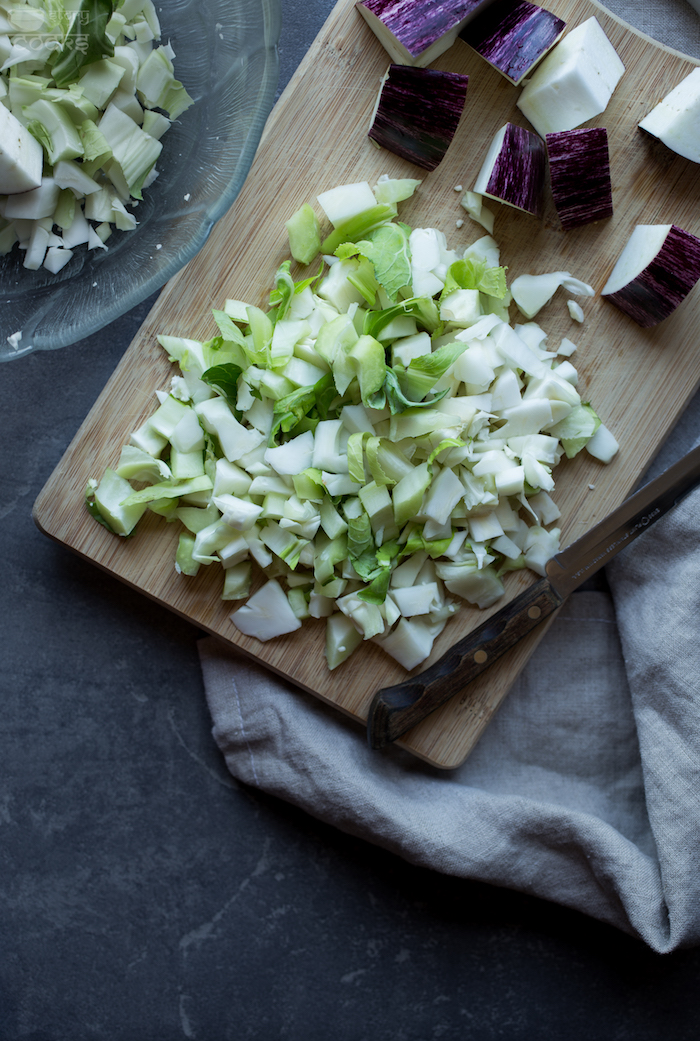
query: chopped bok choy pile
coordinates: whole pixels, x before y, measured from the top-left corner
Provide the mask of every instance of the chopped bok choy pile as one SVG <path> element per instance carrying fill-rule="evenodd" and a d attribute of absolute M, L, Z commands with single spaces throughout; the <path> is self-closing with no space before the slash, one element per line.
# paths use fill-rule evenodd
<path fill-rule="evenodd" d="M 162 138 L 174 119 L 193 103 L 184 86 L 175 78 L 172 45 L 160 42 L 161 29 L 153 0 L 16 0 L 12 3 L 0 2 L 0 232 L 0 254 L 7 254 L 18 244 L 25 268 L 56 273 L 69 262 L 76 248 L 104 249 L 113 230 L 131 231 L 138 224 L 133 209 L 157 175 L 156 163 L 162 151 Z"/>
<path fill-rule="evenodd" d="M 223 568 L 222 597 L 240 603 L 231 614 L 233 625 L 263 641 L 297 630 L 306 618 L 327 618 L 326 657 L 331 670 L 365 640 L 375 641 L 409 671 L 430 655 L 433 642 L 463 601 L 484 609 L 504 595 L 503 574 L 524 567 L 541 574 L 560 542 L 552 472 L 563 455 L 575 456 L 602 427 L 592 407 L 579 396 L 570 340 L 562 341 L 561 354 L 547 348 L 547 333 L 536 323 L 509 325 L 510 294 L 496 241 L 488 234 L 462 250 L 451 249 L 439 229 L 409 227 L 398 219 L 398 203 L 413 194 L 420 181 L 383 178 L 372 190 L 368 183 L 341 186 L 317 198 L 334 227 L 322 242 L 309 278 L 294 282 L 289 260 L 279 266 L 266 308 L 230 298 L 213 315 L 219 332 L 206 342 L 162 334 L 158 341 L 181 371 L 158 396 L 159 406 L 123 447 L 117 466 L 87 485 L 86 500 L 92 514 L 119 535 L 129 535 L 147 508 L 181 526 L 175 567 L 187 577 L 212 564 Z M 307 204 L 289 225 L 297 242 L 321 241 L 316 213 Z"/>

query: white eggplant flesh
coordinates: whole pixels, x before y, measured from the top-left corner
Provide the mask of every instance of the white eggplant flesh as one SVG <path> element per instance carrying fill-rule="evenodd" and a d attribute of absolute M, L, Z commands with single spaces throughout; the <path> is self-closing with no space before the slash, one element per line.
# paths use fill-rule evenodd
<path fill-rule="evenodd" d="M 526 0 L 497 0 L 470 22 L 460 34 L 461 38 L 475 50 L 478 54 L 511 83 L 518 86 L 527 75 L 561 39 L 567 24 L 553 13 Z"/>
<path fill-rule="evenodd" d="M 591 17 L 567 33 L 542 61 L 524 87 L 516 104 L 540 135 L 573 129 L 604 112 L 624 71 L 624 65 L 595 17 Z"/>
<path fill-rule="evenodd" d="M 450 4 L 433 0 L 358 0 L 356 7 L 392 59 L 399 64 L 412 65 L 423 67 L 427 66 L 453 45 L 462 29 L 483 9 L 488 6 L 491 0 L 454 0 Z"/>
<path fill-rule="evenodd" d="M 668 318 L 687 296 L 700 278 L 700 238 L 674 225 L 637 225 L 614 266 L 601 294 L 642 327 L 649 328 Z"/>
<path fill-rule="evenodd" d="M 477 194 L 491 198 L 538 217 L 543 214 L 546 167 L 544 142 L 537 134 L 511 123 L 506 123 L 494 136 L 472 190 Z"/>
<path fill-rule="evenodd" d="M 548 134 L 545 139 L 549 166 L 551 190 L 558 217 L 565 231 L 608 218 L 613 214 L 612 190 L 607 129 L 600 128 L 580 128 Z"/>
<path fill-rule="evenodd" d="M 700 68 L 694 68 L 639 124 L 639 128 L 655 137 L 674 152 L 696 163 L 700 163 Z"/>

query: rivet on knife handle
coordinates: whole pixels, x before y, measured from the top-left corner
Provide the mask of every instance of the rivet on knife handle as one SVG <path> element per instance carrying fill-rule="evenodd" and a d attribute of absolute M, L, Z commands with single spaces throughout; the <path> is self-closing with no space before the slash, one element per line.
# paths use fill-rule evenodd
<path fill-rule="evenodd" d="M 380 748 L 395 740 L 456 694 L 563 603 L 563 598 L 552 587 L 548 579 L 544 578 L 515 598 L 512 602 L 451 648 L 441 659 L 417 676 L 377 692 L 370 707 L 367 724 L 368 740 L 372 748 Z"/>

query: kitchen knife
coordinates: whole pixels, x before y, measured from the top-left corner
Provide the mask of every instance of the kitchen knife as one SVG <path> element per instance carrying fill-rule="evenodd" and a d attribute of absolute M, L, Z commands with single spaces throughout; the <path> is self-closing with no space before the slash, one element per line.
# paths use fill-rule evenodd
<path fill-rule="evenodd" d="M 376 749 L 394 741 L 455 695 L 561 605 L 568 595 L 674 506 L 700 482 L 700 447 L 697 447 L 631 496 L 617 509 L 549 561 L 545 569 L 546 575 L 448 650 L 439 660 L 419 674 L 393 686 L 380 689 L 372 699 L 367 722 L 367 733 L 370 746 Z"/>

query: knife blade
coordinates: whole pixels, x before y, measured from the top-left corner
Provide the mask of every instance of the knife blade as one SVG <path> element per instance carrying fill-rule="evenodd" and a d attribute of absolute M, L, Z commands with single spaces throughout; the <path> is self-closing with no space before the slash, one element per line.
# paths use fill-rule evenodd
<path fill-rule="evenodd" d="M 674 506 L 700 482 L 700 445 L 630 496 L 618 507 L 581 537 L 550 559 L 545 569 L 545 575 L 447 651 L 439 660 L 416 676 L 377 691 L 370 706 L 367 722 L 367 735 L 370 746 L 377 750 L 394 741 L 455 695 L 563 604 L 566 598 L 583 582 L 602 567 Z"/>

